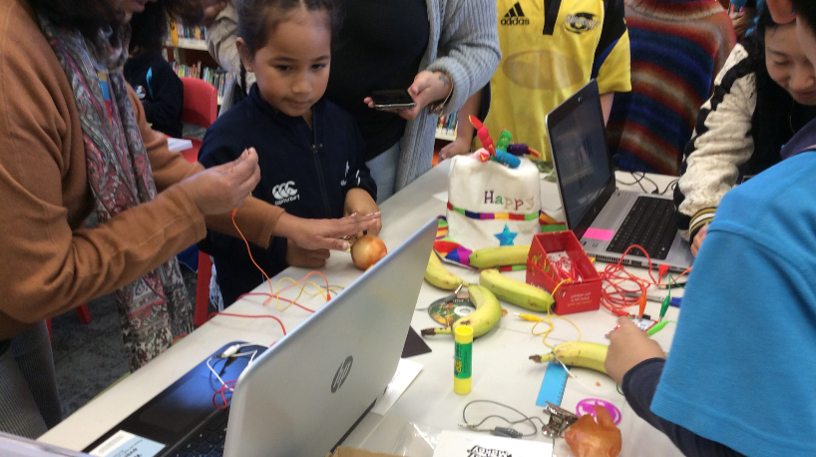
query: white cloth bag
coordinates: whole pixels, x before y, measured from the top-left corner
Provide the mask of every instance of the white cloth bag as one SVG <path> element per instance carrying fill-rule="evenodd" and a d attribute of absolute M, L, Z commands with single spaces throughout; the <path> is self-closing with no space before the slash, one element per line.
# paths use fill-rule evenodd
<path fill-rule="evenodd" d="M 531 244 L 533 236 L 541 231 L 539 216 L 541 208 L 539 169 L 528 159 L 522 157 L 520 167 L 513 169 L 494 161 L 482 162 L 469 156 L 456 156 L 452 159 L 449 182 L 447 218 L 449 228 L 448 237 L 466 248 L 473 250 L 509 244 L 516 245 Z M 510 217 L 524 217 L 526 220 L 511 220 Z"/>

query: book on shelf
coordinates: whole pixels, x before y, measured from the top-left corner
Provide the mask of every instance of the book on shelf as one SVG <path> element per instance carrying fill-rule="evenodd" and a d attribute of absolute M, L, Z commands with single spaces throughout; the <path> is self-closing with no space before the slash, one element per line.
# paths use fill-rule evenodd
<path fill-rule="evenodd" d="M 452 141 L 456 139 L 458 120 L 457 112 L 454 112 L 449 115 L 439 117 L 438 120 L 436 132 L 436 138 L 444 140 Z"/>
<path fill-rule="evenodd" d="M 232 79 L 232 75 L 225 70 L 220 68 L 216 69 L 202 66 L 200 61 L 192 65 L 179 64 L 176 60 L 171 64 L 173 69 L 179 77 L 190 77 L 202 79 L 215 87 L 218 93 L 219 101 L 223 98 L 225 90 Z"/>
<path fill-rule="evenodd" d="M 169 45 L 179 47 L 185 47 L 206 50 L 206 28 L 202 26 L 192 26 L 172 21 L 170 21 L 168 25 Z"/>

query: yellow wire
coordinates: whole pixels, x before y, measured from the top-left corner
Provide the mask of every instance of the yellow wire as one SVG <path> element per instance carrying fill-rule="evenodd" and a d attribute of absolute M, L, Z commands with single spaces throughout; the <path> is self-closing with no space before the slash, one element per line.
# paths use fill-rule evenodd
<path fill-rule="evenodd" d="M 531 329 L 531 333 L 535 336 L 539 336 L 543 335 L 542 340 L 543 344 L 549 348 L 554 348 L 554 346 L 547 343 L 546 339 L 549 333 L 554 329 L 554 325 L 550 311 L 550 307 L 547 307 L 547 323 L 549 323 L 549 328 L 541 332 L 536 333 L 535 329 L 539 323 L 544 322 L 544 319 L 539 319 Z M 576 330 L 578 334 L 578 338 L 574 341 L 580 341 L 582 336 L 581 332 L 577 325 L 570 320 L 559 315 L 554 316 L 566 321 L 572 325 Z M 552 295 L 554 298 L 558 289 L 563 283 L 571 281 L 568 277 L 560 282 L 553 290 Z"/>
<path fill-rule="evenodd" d="M 301 284 L 296 280 L 290 277 L 283 277 L 278 282 L 275 288 L 275 292 L 276 306 L 279 311 L 285 311 L 305 293 L 309 296 L 321 295 L 328 302 L 328 292 L 332 292 L 343 288 L 340 286 L 329 286 L 328 289 L 325 288 L 312 281 Z M 285 307 L 281 308 L 280 303 L 279 291 L 281 290 L 281 284 L 284 280 L 293 283 L 293 286 L 297 287 L 301 290 L 298 295 L 288 303 Z M 311 285 L 317 289 L 317 290 L 313 292 L 306 291 L 307 287 Z"/>

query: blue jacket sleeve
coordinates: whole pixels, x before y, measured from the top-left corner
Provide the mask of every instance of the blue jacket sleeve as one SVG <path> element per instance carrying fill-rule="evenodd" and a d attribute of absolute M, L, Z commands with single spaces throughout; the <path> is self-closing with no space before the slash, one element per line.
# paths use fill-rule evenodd
<path fill-rule="evenodd" d="M 640 363 L 626 373 L 623 380 L 622 388 L 627 401 L 637 415 L 662 432 L 688 457 L 738 457 L 743 455 L 717 442 L 709 440 L 673 423 L 661 418 L 651 411 L 650 407 L 665 364 L 665 359 L 659 358 L 651 358 Z"/>

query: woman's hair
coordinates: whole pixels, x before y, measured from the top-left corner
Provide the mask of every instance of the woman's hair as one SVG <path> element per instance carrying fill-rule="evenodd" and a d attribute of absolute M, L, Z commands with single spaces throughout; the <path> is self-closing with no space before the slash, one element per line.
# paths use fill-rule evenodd
<path fill-rule="evenodd" d="M 302 8 L 308 11 L 326 11 L 329 21 L 328 26 L 333 36 L 339 28 L 340 18 L 339 7 L 336 0 L 238 0 L 238 36 L 242 38 L 246 44 L 248 52 L 252 56 L 265 45 L 269 36 L 279 24 L 285 21 L 288 14 L 294 10 Z"/>
<path fill-rule="evenodd" d="M 167 21 L 167 15 L 161 3 L 146 3 L 145 8 L 143 12 L 134 14 L 130 23 L 132 32 L 129 49 L 131 55 L 137 54 L 148 54 L 161 51 L 167 31 L 168 24 Z"/>
<path fill-rule="evenodd" d="M 93 37 L 102 28 L 108 26 L 112 27 L 115 33 L 120 27 L 126 27 L 122 22 L 123 13 L 112 5 L 111 0 L 28 0 L 35 11 L 57 26 L 75 29 L 88 37 Z M 159 0 L 155 4 L 147 3 L 143 15 L 147 14 L 149 8 L 153 16 L 146 21 L 152 26 L 143 28 L 139 33 L 139 39 L 161 41 L 166 33 L 166 22 L 162 23 L 159 29 L 157 15 L 164 21 L 168 15 L 189 24 L 199 23 L 203 15 L 203 9 L 200 0 Z"/>

